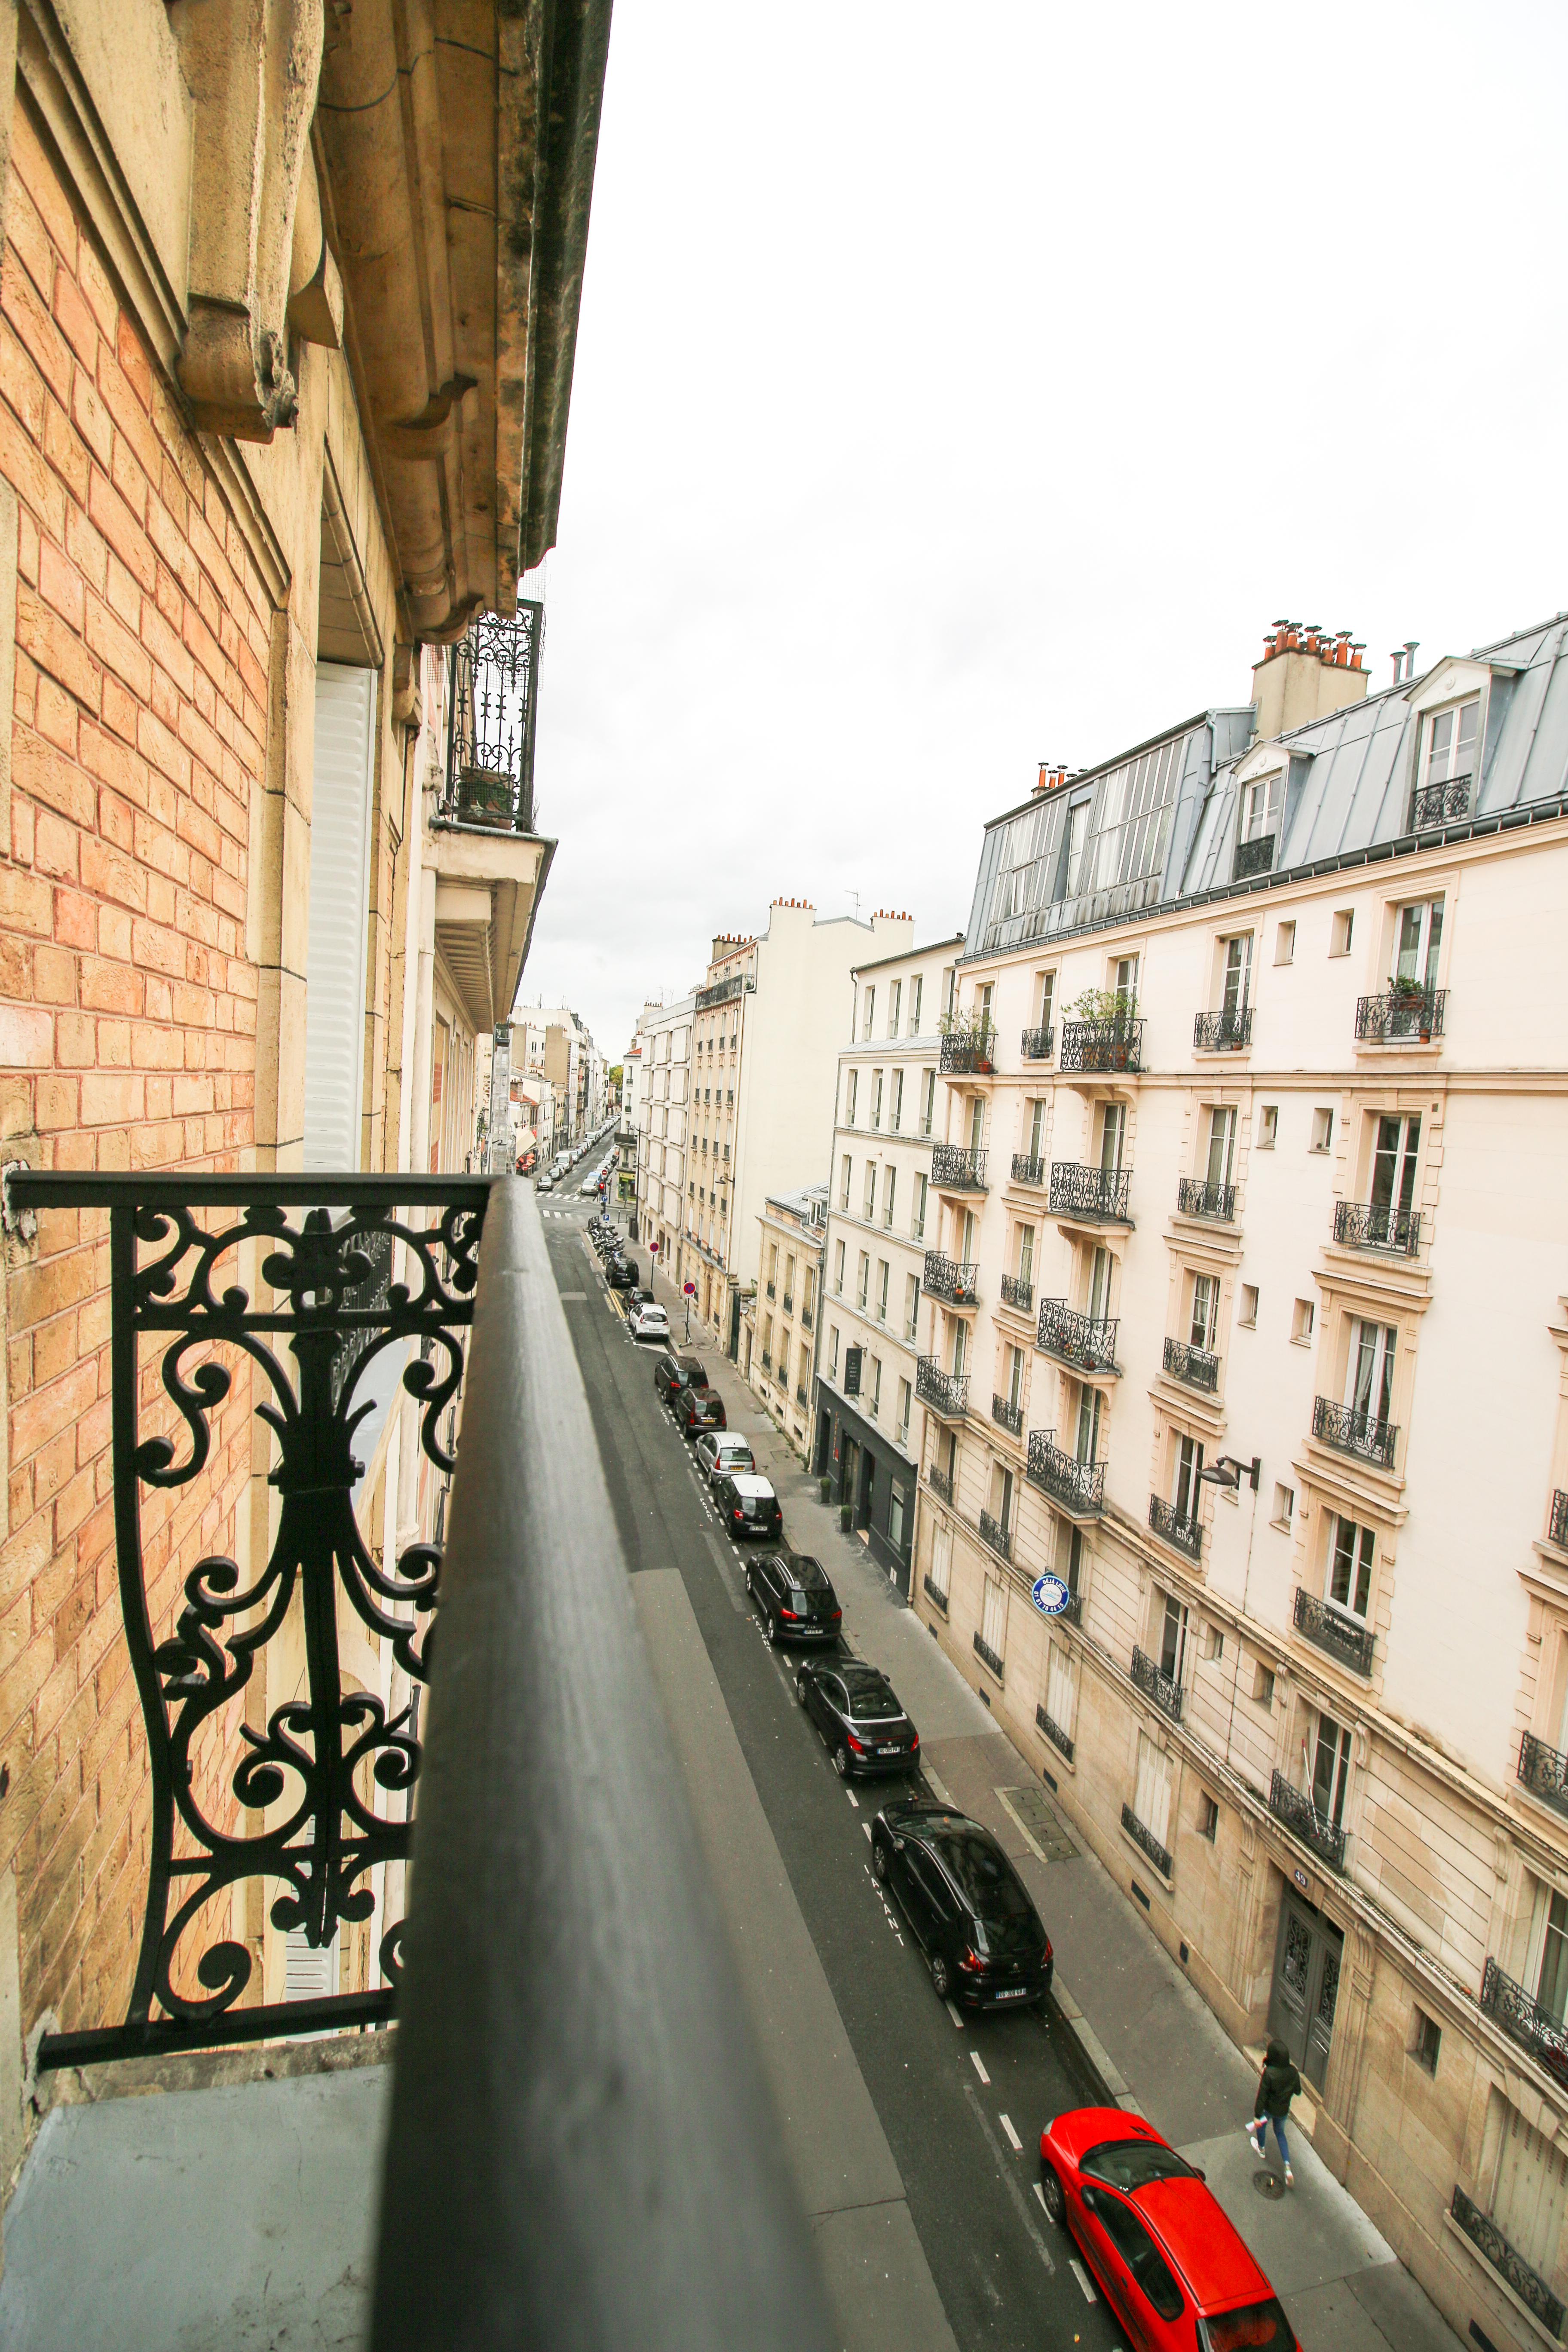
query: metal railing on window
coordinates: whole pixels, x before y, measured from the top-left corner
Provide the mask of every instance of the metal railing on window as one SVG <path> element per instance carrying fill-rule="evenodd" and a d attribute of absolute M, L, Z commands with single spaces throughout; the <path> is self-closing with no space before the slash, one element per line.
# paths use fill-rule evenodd
<path fill-rule="evenodd" d="M 1157 1495 L 1150 1495 L 1149 1523 L 1151 1529 L 1163 1540 L 1194 1561 L 1200 1558 L 1202 1547 L 1202 1526 L 1195 1515 L 1183 1514 L 1175 1505 Z"/>
<path fill-rule="evenodd" d="M 1022 1405 L 999 1393 L 993 1393 L 992 1419 L 1016 1437 L 1022 1434 L 1024 1416 Z"/>
<path fill-rule="evenodd" d="M 1124 1830 L 1164 1878 L 1170 1879 L 1173 1873 L 1173 1861 L 1171 1853 L 1139 1819 L 1130 1804 L 1123 1801 L 1121 1809 L 1121 1823 Z"/>
<path fill-rule="evenodd" d="M 797 1383 L 795 1393 L 797 1402 L 803 1408 L 807 1404 L 808 1401 L 806 1390 L 803 1384 Z"/>
<path fill-rule="evenodd" d="M 956 1306 L 974 1306 L 977 1302 L 977 1262 L 954 1262 L 941 1252 L 927 1252 L 924 1259 L 921 1286 L 925 1294 Z"/>
<path fill-rule="evenodd" d="M 1553 1493 L 1549 1526 L 1550 1539 L 1560 1547 L 1568 1549 L 1568 1490 L 1557 1489 Z"/>
<path fill-rule="evenodd" d="M 1238 1007 L 1203 1013 L 1194 1017 L 1194 1050 L 1208 1051 L 1244 1050 L 1251 1044 L 1253 1012 L 1251 1006 L 1244 1004 Z"/>
<path fill-rule="evenodd" d="M 1568 2085 L 1568 2034 L 1540 2005 L 1536 1999 L 1501 1969 L 1494 1958 L 1489 1958 L 1485 1964 L 1479 2005 L 1510 2037 L 1533 2056 L 1558 2083 Z"/>
<path fill-rule="evenodd" d="M 1430 987 L 1403 988 L 1358 999 L 1354 1034 L 1357 1041 L 1373 1043 L 1415 1040 L 1426 1042 L 1443 1034 L 1447 990 Z"/>
<path fill-rule="evenodd" d="M 1184 1692 L 1180 1682 L 1169 1675 L 1139 1646 L 1134 1646 L 1131 1656 L 1131 1675 L 1135 1686 L 1173 1722 L 1182 1721 Z"/>
<path fill-rule="evenodd" d="M 1075 1753 L 1075 1741 L 1058 1726 L 1043 1706 L 1037 1703 L 1036 1713 L 1037 1725 L 1044 1736 L 1069 1763 L 1073 1761 Z"/>
<path fill-rule="evenodd" d="M 1042 1157 L 1019 1152 L 1012 1157 L 1012 1178 L 1015 1182 L 1033 1186 L 1042 1185 L 1046 1180 L 1046 1163 Z"/>
<path fill-rule="evenodd" d="M 1117 1015 L 1110 1018 L 1063 1022 L 1058 1066 L 1064 1073 L 1139 1073 L 1142 1069 L 1142 1041 L 1145 1024 L 1143 1017 Z"/>
<path fill-rule="evenodd" d="M 946 1590 L 937 1584 L 928 1572 L 922 1575 L 922 1586 L 927 1596 L 944 1615 L 948 1612 L 948 1595 Z"/>
<path fill-rule="evenodd" d="M 1413 794 L 1410 817 L 1410 831 L 1418 831 L 1462 821 L 1469 813 L 1472 780 L 1468 774 L 1444 782 L 1417 787 Z"/>
<path fill-rule="evenodd" d="M 782 1311 L 786 1315 L 793 1314 L 794 1301 L 791 1294 L 785 1290 L 782 1299 Z"/>
<path fill-rule="evenodd" d="M 986 1191 L 986 1153 L 984 1150 L 944 1144 L 933 1145 L 931 1182 L 941 1191 Z"/>
<path fill-rule="evenodd" d="M 940 1070 L 948 1075 L 991 1075 L 994 1069 L 994 1028 L 987 1024 L 982 1030 L 957 1032 L 942 1035 L 940 1045 Z"/>
<path fill-rule="evenodd" d="M 1064 1299 L 1047 1298 L 1040 1301 L 1037 1330 L 1037 1349 L 1080 1373 L 1116 1374 L 1120 1370 L 1114 1358 L 1120 1318 L 1096 1318 L 1070 1307 Z"/>
<path fill-rule="evenodd" d="M 1004 1661 L 1002 1655 L 985 1643 L 980 1632 L 976 1631 L 973 1635 L 973 1646 L 975 1653 L 998 1680 L 1004 1678 Z"/>
<path fill-rule="evenodd" d="M 1003 1559 L 1010 1561 L 1012 1557 L 1012 1533 L 989 1511 L 983 1508 L 978 1515 L 978 1531 L 982 1540 Z"/>
<path fill-rule="evenodd" d="M 803 1328 L 808 1330 L 814 1328 L 814 1310 L 809 1305 L 802 1307 L 800 1320 Z"/>
<path fill-rule="evenodd" d="M 1233 1222 L 1235 1210 L 1236 1186 L 1232 1183 L 1216 1183 L 1195 1178 L 1181 1178 L 1178 1184 L 1178 1210 L 1180 1213 L 1221 1222 Z"/>
<path fill-rule="evenodd" d="M 1026 1029 L 1021 1034 L 1021 1055 L 1024 1060 L 1043 1061 L 1050 1059 L 1054 1047 L 1055 1033 L 1054 1026 L 1047 1025 Z"/>
<path fill-rule="evenodd" d="M 1335 1872 L 1343 1874 L 1347 1835 L 1342 1827 L 1317 1811 L 1310 1796 L 1298 1790 L 1278 1768 L 1272 1774 L 1268 1808 L 1274 1816 Z"/>
<path fill-rule="evenodd" d="M 1568 1818 L 1568 1758 L 1528 1731 L 1521 1735 L 1518 1771 L 1519 1781 L 1529 1792 Z"/>
<path fill-rule="evenodd" d="M 765 1295 L 770 1299 L 774 1299 L 776 1296 L 776 1288 L 773 1280 L 768 1280 L 765 1285 Z"/>
<path fill-rule="evenodd" d="M 1421 1213 L 1390 1204 L 1365 1203 L 1340 1201 L 1334 1204 L 1333 1239 L 1343 1245 L 1412 1256 L 1417 1255 L 1422 1223 Z"/>
<path fill-rule="evenodd" d="M 935 1358 L 921 1357 L 917 1359 L 916 1376 L 916 1393 L 921 1402 L 946 1418 L 962 1419 L 967 1412 L 968 1376 L 946 1371 Z"/>
<path fill-rule="evenodd" d="M 952 1500 L 952 1480 L 950 1475 L 943 1472 L 933 1463 L 927 1469 L 927 1481 L 932 1491 L 945 1503 L 951 1507 Z"/>
<path fill-rule="evenodd" d="M 449 725 L 446 778 L 437 814 L 437 822 L 530 835 L 533 829 L 533 776 L 538 663 L 542 641 L 542 604 L 522 601 L 510 621 L 489 612 L 477 615 L 449 652 Z"/>
<path fill-rule="evenodd" d="M 695 997 L 695 1009 L 700 1011 L 709 1009 L 755 991 L 755 979 L 744 973 L 738 973 L 698 992 Z"/>
<path fill-rule="evenodd" d="M 1376 1641 L 1371 1628 L 1363 1622 L 1333 1607 L 1301 1586 L 1295 1592 L 1293 1620 L 1296 1629 L 1325 1654 L 1358 1675 L 1371 1676 Z"/>
<path fill-rule="evenodd" d="M 1563 2337 L 1568 2313 L 1563 2302 L 1510 2243 L 1493 2221 L 1456 2183 L 1450 2207 L 1453 2221 L 1476 2247 L 1491 2268 L 1554 2340 Z"/>
<path fill-rule="evenodd" d="M 1030 1312 L 1033 1301 L 1033 1285 L 1031 1280 L 1016 1275 L 1005 1275 L 1001 1277 L 1000 1287 L 1001 1300 L 1004 1305 L 1022 1312 Z"/>
<path fill-rule="evenodd" d="M 1313 1435 L 1341 1453 L 1393 1470 L 1398 1427 L 1356 1409 L 1321 1396 L 1315 1399 L 1312 1425 Z"/>
<path fill-rule="evenodd" d="M 1051 1168 L 1049 1203 L 1051 1214 L 1093 1222 L 1131 1223 L 1130 1214 L 1131 1168 L 1106 1169 L 1093 1164 L 1054 1162 Z"/>
<path fill-rule="evenodd" d="M 1081 1462 L 1055 1444 L 1052 1432 L 1036 1431 L 1029 1433 L 1026 1478 L 1071 1513 L 1083 1517 L 1099 1517 L 1103 1508 L 1105 1462 Z"/>
<path fill-rule="evenodd" d="M 1270 871 L 1274 862 L 1276 835 L 1272 834 L 1237 844 L 1233 865 L 1233 879 L 1239 880 L 1252 877 Z"/>
<path fill-rule="evenodd" d="M 1214 1352 L 1167 1336 L 1163 1342 L 1163 1369 L 1173 1378 L 1189 1386 L 1212 1393 L 1217 1392 L 1219 1360 Z"/>

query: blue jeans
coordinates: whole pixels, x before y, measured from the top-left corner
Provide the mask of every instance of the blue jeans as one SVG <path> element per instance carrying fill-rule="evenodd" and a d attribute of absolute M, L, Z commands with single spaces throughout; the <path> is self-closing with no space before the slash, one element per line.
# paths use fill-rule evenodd
<path fill-rule="evenodd" d="M 1266 2145 L 1268 2126 L 1272 2125 L 1282 2160 L 1288 2168 L 1290 2165 L 1290 2156 L 1284 2126 L 1284 2118 L 1277 2117 L 1255 2118 L 1258 2137 L 1260 2145 Z"/>

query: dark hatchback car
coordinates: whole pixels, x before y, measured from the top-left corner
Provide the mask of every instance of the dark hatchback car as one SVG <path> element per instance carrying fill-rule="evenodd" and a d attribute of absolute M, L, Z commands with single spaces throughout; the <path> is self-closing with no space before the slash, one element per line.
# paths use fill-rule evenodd
<path fill-rule="evenodd" d="M 673 1407 L 678 1426 L 686 1438 L 690 1439 L 705 1430 L 724 1430 L 727 1425 L 724 1404 L 717 1391 L 706 1386 L 693 1384 L 684 1385 L 675 1399 Z"/>
<path fill-rule="evenodd" d="M 797 1698 L 826 1739 L 841 1779 L 873 1773 L 909 1773 L 919 1768 L 920 1737 L 884 1675 L 860 1660 L 835 1660 L 800 1666 L 795 1682 Z"/>
<path fill-rule="evenodd" d="M 727 1533 L 737 1543 L 757 1536 L 777 1544 L 783 1538 L 782 1514 L 776 1495 L 766 1476 L 735 1468 L 712 1482 L 713 1502 Z"/>
<path fill-rule="evenodd" d="M 673 1409 L 682 1390 L 688 1387 L 707 1388 L 708 1377 L 702 1362 L 693 1355 L 666 1352 L 654 1366 L 654 1381 L 656 1391 L 665 1402 Z"/>
<path fill-rule="evenodd" d="M 605 1266 L 605 1279 L 611 1289 L 630 1290 L 637 1286 L 637 1275 L 636 1267 L 625 1258 L 612 1258 Z"/>
<path fill-rule="evenodd" d="M 976 2008 L 1025 2006 L 1048 1992 L 1054 1969 L 1053 1948 L 1026 1888 L 995 1839 L 983 1825 L 935 1802 L 911 1801 L 884 1807 L 872 1825 L 872 1868 L 879 1882 L 896 1895 L 915 1939 L 924 1953 L 937 1995 Z"/>
<path fill-rule="evenodd" d="M 769 1640 L 775 1644 L 789 1641 L 818 1643 L 837 1641 L 841 1624 L 841 1611 L 829 1579 L 816 1559 L 787 1552 L 768 1552 L 747 1569 L 747 1591 L 763 1613 Z M 774 1496 L 770 1531 L 776 1538 L 782 1534 L 782 1517 Z M 770 1489 L 765 1479 L 754 1478 L 745 1482 Z M 755 1531 L 764 1532 L 760 1521 Z"/>

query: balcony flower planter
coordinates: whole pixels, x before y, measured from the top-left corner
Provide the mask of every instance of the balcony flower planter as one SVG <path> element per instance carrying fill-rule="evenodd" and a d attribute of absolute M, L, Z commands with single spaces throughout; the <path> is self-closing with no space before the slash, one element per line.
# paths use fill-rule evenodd
<path fill-rule="evenodd" d="M 515 787 L 511 776 L 504 771 L 477 767 L 466 767 L 458 771 L 456 794 L 458 818 L 461 822 L 510 830 L 513 827 Z"/>

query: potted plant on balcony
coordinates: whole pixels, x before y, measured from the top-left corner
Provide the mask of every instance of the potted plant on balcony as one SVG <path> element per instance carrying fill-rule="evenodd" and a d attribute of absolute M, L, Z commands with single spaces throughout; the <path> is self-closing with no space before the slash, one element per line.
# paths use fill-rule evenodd
<path fill-rule="evenodd" d="M 1126 1071 L 1133 1057 L 1136 998 L 1126 990 L 1089 988 L 1066 1009 L 1074 1019 L 1103 1029 L 1106 1034 L 1101 1048 L 1105 1057 L 1103 1062 L 1097 1061 L 1094 1066 Z"/>
<path fill-rule="evenodd" d="M 1408 1034 L 1412 1018 L 1416 1022 L 1421 1043 L 1431 1042 L 1432 992 L 1426 983 L 1412 974 L 1396 974 L 1390 980 L 1389 992 L 1392 1011 L 1405 1017 L 1401 1024 L 1402 1034 Z"/>
<path fill-rule="evenodd" d="M 952 1058 L 952 1067 L 982 1075 L 993 1075 L 992 1044 L 995 1029 L 988 1017 L 955 1010 L 942 1016 L 938 1025 L 942 1034 L 953 1042 L 957 1050 Z"/>
<path fill-rule="evenodd" d="M 510 830 L 513 823 L 514 785 L 511 776 L 505 771 L 467 765 L 458 771 L 457 781 L 458 814 L 461 822 Z"/>

